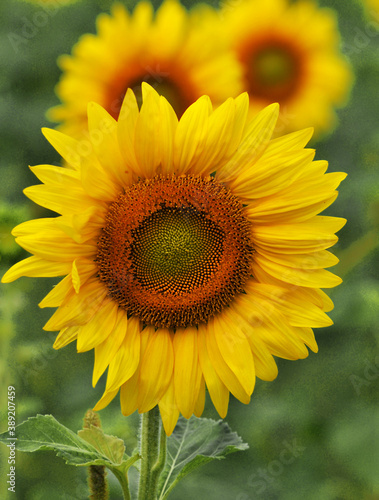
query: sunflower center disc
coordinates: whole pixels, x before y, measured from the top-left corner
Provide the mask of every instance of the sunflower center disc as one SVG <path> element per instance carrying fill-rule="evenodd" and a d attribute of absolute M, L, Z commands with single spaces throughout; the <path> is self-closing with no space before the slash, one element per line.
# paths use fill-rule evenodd
<path fill-rule="evenodd" d="M 250 91 L 252 95 L 258 98 L 262 98 L 271 102 L 278 101 L 282 102 L 291 98 L 297 90 L 301 80 L 302 70 L 301 57 L 294 48 L 284 40 L 267 40 L 258 45 L 250 52 L 245 55 Z"/>
<path fill-rule="evenodd" d="M 176 328 L 199 324 L 221 310 L 242 288 L 249 275 L 249 267 L 252 251 L 250 240 L 250 227 L 239 201 L 224 187 L 213 180 L 190 176 L 159 177 L 134 183 L 110 206 L 106 222 L 98 242 L 97 260 L 100 280 L 106 284 L 112 297 L 131 315 L 136 315 L 145 323 L 160 327 Z"/>
<path fill-rule="evenodd" d="M 224 234 L 212 221 L 208 220 L 192 207 L 171 208 L 164 207 L 145 219 L 139 227 L 132 232 L 134 241 L 131 247 L 131 254 L 135 269 L 137 280 L 151 292 L 155 291 L 159 283 L 159 292 L 177 293 L 175 292 L 185 293 L 190 288 L 203 285 L 217 268 L 223 251 Z"/>

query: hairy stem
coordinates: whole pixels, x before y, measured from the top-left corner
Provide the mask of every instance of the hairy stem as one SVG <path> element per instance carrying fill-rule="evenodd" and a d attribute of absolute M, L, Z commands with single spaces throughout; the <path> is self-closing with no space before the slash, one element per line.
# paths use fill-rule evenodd
<path fill-rule="evenodd" d="M 166 435 L 160 421 L 159 409 L 156 407 L 142 415 L 141 442 L 141 465 L 138 500 L 155 500 L 157 495 L 157 489 L 159 477 L 164 467 L 166 456 Z"/>

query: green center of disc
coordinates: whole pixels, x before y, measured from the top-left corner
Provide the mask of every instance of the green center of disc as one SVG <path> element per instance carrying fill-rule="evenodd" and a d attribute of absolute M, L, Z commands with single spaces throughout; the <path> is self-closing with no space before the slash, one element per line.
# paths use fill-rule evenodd
<path fill-rule="evenodd" d="M 217 268 L 223 251 L 224 234 L 215 223 L 206 218 L 203 212 L 198 211 L 193 207 L 163 207 L 144 220 L 132 233 L 133 239 L 131 250 L 134 272 L 138 282 L 149 290 L 157 292 L 181 293 L 190 291 L 206 282 Z"/>
<path fill-rule="evenodd" d="M 289 47 L 279 47 L 274 45 L 261 48 L 251 55 L 248 65 L 248 74 L 250 89 L 251 93 L 256 97 L 263 98 L 272 102 L 290 99 L 296 90 L 301 76 L 301 64 L 298 55 Z"/>
<path fill-rule="evenodd" d="M 256 66 L 256 72 L 262 85 L 266 85 L 273 86 L 285 84 L 293 78 L 295 71 L 295 64 L 293 59 L 290 54 L 289 54 L 283 50 L 276 48 L 270 48 L 272 49 L 267 49 L 257 54 L 255 62 Z"/>

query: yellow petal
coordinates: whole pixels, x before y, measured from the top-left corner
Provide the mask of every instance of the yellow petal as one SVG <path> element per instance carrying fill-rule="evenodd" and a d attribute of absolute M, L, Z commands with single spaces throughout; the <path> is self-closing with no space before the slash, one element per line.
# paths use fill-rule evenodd
<path fill-rule="evenodd" d="M 322 216 L 317 216 L 301 223 L 259 226 L 253 226 L 253 241 L 263 249 L 279 253 L 283 252 L 297 254 L 303 254 L 306 252 L 315 252 L 323 250 L 330 247 L 335 244 L 338 238 L 334 233 L 342 228 L 346 221 L 345 219 Z"/>
<path fill-rule="evenodd" d="M 296 292 L 297 295 L 301 294 L 305 299 L 310 301 L 314 303 L 320 307 L 324 312 L 328 312 L 334 310 L 334 305 L 332 301 L 329 297 L 323 290 L 297 287 Z"/>
<path fill-rule="evenodd" d="M 42 183 L 46 184 L 64 186 L 68 188 L 75 189 L 80 189 L 80 176 L 79 172 L 62 167 L 50 165 L 39 165 L 29 167 L 33 173 Z"/>
<path fill-rule="evenodd" d="M 331 325 L 332 321 L 323 311 L 323 302 L 318 301 L 315 303 L 314 298 L 306 294 L 303 288 L 297 287 L 293 290 L 288 290 L 275 286 L 250 281 L 249 283 L 245 285 L 245 290 L 248 296 L 259 296 L 272 302 L 288 319 L 289 324 L 293 326 L 304 327 L 323 327 Z"/>
<path fill-rule="evenodd" d="M 208 126 L 208 117 L 211 112 L 212 107 L 208 96 L 201 96 L 195 103 L 188 107 L 180 119 L 176 132 L 174 146 L 174 160 L 175 172 L 178 174 L 185 174 L 195 165 L 205 146 L 207 138 Z"/>
<path fill-rule="evenodd" d="M 291 185 L 301 174 L 313 160 L 315 152 L 314 150 L 303 150 L 300 152 L 292 152 L 278 156 L 275 160 L 259 161 L 251 166 L 247 165 L 243 173 L 231 183 L 231 187 L 235 195 L 245 199 L 252 200 L 272 195 L 286 187 Z"/>
<path fill-rule="evenodd" d="M 311 252 L 307 254 L 281 254 L 265 250 L 263 251 L 257 246 L 256 251 L 265 258 L 275 263 L 285 266 L 296 268 L 300 268 L 304 270 L 311 270 L 330 267 L 336 265 L 340 260 L 333 254 L 326 250 L 322 250 L 317 252 Z"/>
<path fill-rule="evenodd" d="M 139 113 L 137 102 L 134 94 L 132 90 L 128 89 L 121 108 L 118 120 L 117 133 L 119 146 L 127 168 L 129 168 L 138 174 L 139 168 L 135 153 L 134 145 L 135 141 L 135 126 Z"/>
<path fill-rule="evenodd" d="M 71 268 L 71 262 L 58 262 L 48 261 L 39 257 L 32 256 L 17 263 L 8 270 L 4 275 L 1 280 L 2 283 L 9 283 L 17 279 L 22 276 L 33 277 L 51 277 L 62 276 L 69 273 Z"/>
<path fill-rule="evenodd" d="M 102 397 L 93 408 L 94 411 L 99 411 L 108 406 L 110 402 L 114 399 L 117 394 L 119 390 L 119 389 L 110 392 L 106 391 L 105 391 Z"/>
<path fill-rule="evenodd" d="M 72 282 L 71 274 L 69 274 L 56 285 L 53 288 L 44 298 L 39 304 L 39 308 L 52 307 L 59 307 L 69 292 L 71 292 L 73 287 Z"/>
<path fill-rule="evenodd" d="M 197 329 L 194 327 L 188 327 L 186 328 L 180 328 L 176 330 L 173 344 L 175 357 L 174 376 L 175 398 L 179 410 L 185 418 L 189 418 L 193 414 L 196 402 L 198 398 L 202 373 L 199 366 L 199 361 L 197 341 Z"/>
<path fill-rule="evenodd" d="M 160 125 L 158 130 L 159 134 L 159 142 L 161 150 L 160 152 L 161 162 L 161 173 L 165 175 L 173 171 L 174 151 L 174 139 L 178 124 L 178 120 L 174 110 L 165 98 L 161 96 L 159 101 L 160 109 Z"/>
<path fill-rule="evenodd" d="M 53 345 L 54 350 L 55 349 L 59 349 L 67 345 L 71 342 L 75 340 L 76 340 L 78 331 L 80 327 L 74 326 L 76 327 L 71 327 L 65 328 L 59 333 Z"/>
<path fill-rule="evenodd" d="M 43 259 L 63 262 L 72 261 L 80 257 L 91 257 L 96 254 L 97 248 L 95 244 L 78 244 L 74 242 L 67 236 L 59 230 L 55 231 L 52 230 L 32 235 L 17 237 L 15 241 L 23 248 L 29 252 Z"/>
<path fill-rule="evenodd" d="M 133 33 L 136 37 L 135 41 L 138 45 L 139 40 L 145 40 L 148 35 L 148 30 L 150 30 L 153 18 L 154 12 L 152 5 L 148 2 L 142 1 L 137 4 L 135 8 L 133 13 L 133 17 L 131 18 L 132 24 Z"/>
<path fill-rule="evenodd" d="M 329 193 L 323 193 L 323 200 L 310 204 L 304 199 L 298 199 L 295 206 L 292 196 L 290 200 L 283 200 L 278 196 L 277 205 L 272 209 L 271 213 L 261 215 L 260 213 L 256 214 L 255 209 L 249 210 L 248 208 L 249 218 L 253 224 L 268 224 L 292 223 L 303 222 L 319 214 L 331 205 L 336 199 L 338 195 L 338 192 Z M 256 200 L 257 204 L 258 204 L 260 200 Z M 265 210 L 264 205 L 261 209 Z"/>
<path fill-rule="evenodd" d="M 177 55 L 178 47 L 182 47 L 186 36 L 188 36 L 188 27 L 187 14 L 185 9 L 178 1 L 172 0 L 166 0 L 159 8 L 156 14 L 155 24 L 154 26 L 156 29 L 152 31 L 152 43 L 158 48 L 159 54 L 162 60 L 173 59 Z"/>
<path fill-rule="evenodd" d="M 111 333 L 116 323 L 118 304 L 112 300 L 105 299 L 93 316 L 86 324 L 81 327 L 78 333 L 77 346 L 77 352 L 83 352 L 88 351 L 104 341 Z"/>
<path fill-rule="evenodd" d="M 138 406 L 139 377 L 141 362 L 145 353 L 149 338 L 151 329 L 147 328 L 141 332 L 140 337 L 140 361 L 139 365 L 134 373 L 121 387 L 120 402 L 121 400 L 121 410 L 123 415 L 127 416 L 137 410 Z M 132 317 L 130 321 L 133 319 Z"/>
<path fill-rule="evenodd" d="M 199 392 L 197 400 L 195 404 L 194 413 L 196 417 L 201 417 L 202 414 L 204 410 L 206 393 L 205 395 L 205 384 L 204 377 L 201 377 L 200 389 Z"/>
<path fill-rule="evenodd" d="M 174 429 L 177 423 L 179 416 L 179 411 L 176 404 L 175 399 L 174 380 L 172 378 L 165 393 L 161 398 L 159 402 L 159 408 L 162 421 L 167 436 L 170 436 Z"/>
<path fill-rule="evenodd" d="M 250 165 L 265 149 L 271 137 L 279 114 L 279 104 L 272 104 L 264 109 L 252 120 L 248 126 L 240 144 L 236 152 L 231 159 L 227 162 L 217 174 L 217 179 L 224 182 L 229 182 L 241 174 L 245 170 L 246 165 Z"/>
<path fill-rule="evenodd" d="M 314 130 L 312 127 L 305 129 L 288 134 L 274 139 L 269 142 L 261 158 L 263 159 L 287 152 L 291 150 L 300 150 L 304 148 L 308 143 L 312 137 Z"/>
<path fill-rule="evenodd" d="M 270 353 L 286 359 L 302 359 L 308 356 L 308 351 L 298 336 L 296 327 L 290 326 L 284 315 L 276 308 L 274 303 L 266 299 L 262 299 L 258 296 L 253 294 L 241 294 L 235 298 L 234 305 L 236 312 L 242 316 L 254 329 L 255 334 L 267 347 Z"/>
<path fill-rule="evenodd" d="M 314 216 L 326 209 L 336 198 L 338 194 L 335 190 L 346 175 L 342 173 L 333 173 L 307 179 L 304 175 L 298 178 L 293 184 L 271 196 L 265 197 L 250 203 L 247 212 L 250 219 L 255 223 L 268 223 L 272 224 L 285 223 L 301 222 Z"/>
<path fill-rule="evenodd" d="M 120 150 L 117 135 L 117 122 L 104 108 L 93 102 L 88 103 L 88 125 L 90 138 L 97 158 L 105 171 L 111 175 L 114 181 L 118 183 L 119 187 L 127 186 L 130 182 L 131 178 Z"/>
<path fill-rule="evenodd" d="M 137 403 L 138 393 L 138 381 L 139 373 L 137 370 L 121 387 L 120 393 L 121 411 L 124 416 L 128 416 L 136 411 L 138 407 Z M 118 391 L 118 389 L 115 390 Z"/>
<path fill-rule="evenodd" d="M 208 353 L 212 364 L 218 375 L 232 394 L 244 404 L 248 404 L 250 400 L 250 395 L 245 389 L 236 375 L 225 360 L 218 345 L 217 339 L 220 335 L 219 325 L 214 323 L 214 317 L 207 325 L 207 331 L 206 340 Z M 227 351 L 225 347 L 223 351 Z M 215 333 L 217 328 L 217 334 Z"/>
<path fill-rule="evenodd" d="M 140 175 L 146 178 L 150 178 L 154 176 L 161 161 L 161 148 L 159 135 L 160 121 L 160 109 L 159 96 L 153 88 L 146 83 L 142 83 L 142 87 L 143 103 L 138 117 L 136 122 L 134 147 L 137 160 L 140 167 Z"/>
<path fill-rule="evenodd" d="M 46 128 L 42 128 L 42 132 L 45 137 L 50 143 L 57 151 L 73 168 L 78 169 L 80 168 L 80 159 L 78 143 L 75 139 L 60 132 L 56 130 Z"/>
<path fill-rule="evenodd" d="M 299 336 L 303 341 L 312 351 L 316 353 L 318 352 L 318 348 L 313 331 L 311 328 L 298 328 L 298 334 Z"/>
<path fill-rule="evenodd" d="M 72 264 L 72 270 L 71 275 L 72 281 L 72 285 L 77 293 L 79 293 L 80 287 L 84 285 L 87 281 L 97 273 L 97 267 L 93 260 L 89 259 L 83 259 L 76 259 Z"/>
<path fill-rule="evenodd" d="M 274 262 L 257 253 L 254 258 L 255 262 L 265 271 L 269 274 L 273 275 L 276 279 L 298 286 L 303 286 L 317 288 L 331 288 L 339 285 L 342 281 L 342 279 L 330 272 L 324 269 L 304 269 L 285 266 Z"/>
<path fill-rule="evenodd" d="M 67 326 L 84 325 L 91 319 L 100 306 L 108 292 L 108 289 L 96 279 L 90 279 L 80 290 L 78 294 L 72 291 L 49 320 L 43 328 L 49 331 L 60 330 Z"/>
<path fill-rule="evenodd" d="M 210 396 L 215 407 L 221 418 L 225 418 L 228 409 L 229 397 L 229 391 L 218 375 L 212 363 L 208 353 L 206 338 L 208 334 L 207 330 L 207 326 L 201 324 L 198 328 L 199 359 L 201 367 Z"/>
<path fill-rule="evenodd" d="M 148 411 L 156 405 L 167 390 L 169 384 L 173 374 L 174 358 L 172 340 L 168 329 L 159 329 L 155 332 L 151 332 L 148 326 L 149 334 L 148 343 L 144 354 L 141 360 L 139 380 L 138 406 L 139 412 L 144 412 Z M 142 335 L 146 334 L 145 330 Z"/>
<path fill-rule="evenodd" d="M 246 336 L 241 330 L 239 326 L 234 322 L 227 321 L 226 316 L 220 314 L 214 317 L 213 330 L 219 350 L 226 364 L 233 373 L 243 388 L 246 393 L 250 396 L 254 390 L 255 382 L 255 377 L 254 360 Z"/>
<path fill-rule="evenodd" d="M 97 240 L 101 229 L 105 223 L 105 211 L 102 207 L 92 206 L 85 209 L 80 213 L 75 213 L 55 218 L 57 228 L 58 226 L 62 231 L 79 244 L 87 242 L 92 239 L 96 239 Z"/>
<path fill-rule="evenodd" d="M 107 383 L 107 389 L 112 390 L 124 384 L 136 371 L 140 361 L 141 337 L 141 328 L 139 320 L 133 317 L 126 320 L 126 314 L 124 311 L 124 319 L 122 320 L 121 331 L 121 335 L 127 326 L 127 331 L 120 345 L 116 354 L 110 364 L 108 372 Z"/>
<path fill-rule="evenodd" d="M 278 369 L 275 361 L 273 357 L 262 340 L 256 336 L 253 328 L 249 328 L 251 329 L 246 330 L 246 336 L 249 342 L 251 350 L 252 350 L 254 359 L 254 364 L 256 376 L 262 380 L 268 381 L 272 381 L 277 377 L 278 373 Z"/>
<path fill-rule="evenodd" d="M 262 340 L 256 335 L 254 327 L 246 321 L 231 308 L 224 311 L 224 313 L 228 320 L 232 324 L 238 324 L 245 335 L 253 355 L 255 372 L 256 376 L 262 379 L 262 380 L 271 381 L 275 379 L 278 373 L 278 369 L 273 357 Z"/>
<path fill-rule="evenodd" d="M 115 326 L 113 330 L 104 341 L 95 347 L 95 358 L 92 382 L 94 387 L 96 385 L 99 379 L 114 358 L 120 346 L 123 342 L 128 329 L 128 320 L 126 312 L 122 309 L 120 307 L 117 312 L 117 317 Z"/>
<path fill-rule="evenodd" d="M 208 131 L 205 145 L 202 153 L 198 158 L 196 165 L 192 168 L 191 173 L 198 175 L 208 175 L 217 170 L 220 163 L 225 162 L 225 159 L 230 152 L 235 118 L 235 103 L 233 99 L 229 98 L 212 113 L 208 120 Z"/>
<path fill-rule="evenodd" d="M 28 187 L 23 190 L 23 193 L 30 199 L 39 205 L 63 215 L 82 212 L 83 211 L 97 203 L 87 195 L 80 184 L 75 191 L 72 189 L 67 189 L 66 183 L 61 185 L 37 185 Z"/>
<path fill-rule="evenodd" d="M 122 189 L 118 183 L 105 171 L 103 167 L 94 155 L 90 155 L 83 158 L 82 160 L 80 174 L 81 172 L 81 181 L 84 189 L 89 196 L 98 200 L 106 202 L 111 202 L 115 200 Z"/>
<path fill-rule="evenodd" d="M 235 106 L 234 121 L 233 129 L 231 132 L 231 136 L 228 153 L 227 152 L 226 158 L 231 154 L 235 152 L 239 146 L 241 141 L 246 124 L 249 106 L 249 100 L 248 93 L 244 92 L 237 97 L 234 101 Z M 221 177 L 222 173 L 220 169 Z"/>
<path fill-rule="evenodd" d="M 20 224 L 13 228 L 11 232 L 13 236 L 17 237 L 22 236 L 29 236 L 39 232 L 44 232 L 52 230 L 56 232 L 58 228 L 56 223 L 58 218 L 42 218 L 40 219 L 36 219 L 24 222 Z"/>

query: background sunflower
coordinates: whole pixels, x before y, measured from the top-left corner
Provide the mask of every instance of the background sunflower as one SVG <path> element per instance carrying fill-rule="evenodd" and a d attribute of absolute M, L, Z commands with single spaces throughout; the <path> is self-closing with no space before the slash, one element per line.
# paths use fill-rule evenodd
<path fill-rule="evenodd" d="M 220 12 L 224 22 L 225 36 L 241 64 L 243 73 L 243 88 L 249 92 L 252 111 L 256 111 L 272 102 L 280 102 L 281 112 L 277 126 L 277 132 L 291 131 L 310 126 L 314 127 L 316 136 L 329 132 L 336 126 L 337 120 L 334 109 L 347 103 L 353 77 L 348 61 L 344 55 L 340 53 L 340 38 L 338 28 L 338 21 L 333 10 L 320 7 L 317 2 L 300 0 L 293 2 L 286 0 L 246 0 L 238 3 L 233 9 L 227 3 Z"/>
<path fill-rule="evenodd" d="M 230 96 L 237 96 L 242 90 L 239 65 L 230 50 L 219 51 L 218 40 L 212 30 L 217 24 L 218 16 L 213 9 L 191 9 L 188 13 L 178 0 L 165 0 L 155 13 L 151 3 L 145 1 L 137 3 L 132 12 L 119 3 L 112 4 L 110 15 L 103 14 L 96 19 L 97 32 L 95 36 L 88 34 L 82 36 L 73 48 L 71 55 L 63 55 L 57 60 L 63 72 L 55 90 L 63 103 L 49 110 L 48 116 L 52 121 L 60 123 L 60 130 L 72 134 L 79 135 L 87 130 L 87 103 L 94 100 L 117 119 L 127 88 L 132 88 L 141 104 L 141 82 L 147 82 L 168 99 L 179 117 L 189 105 L 205 93 L 210 96 L 212 102 L 220 104 Z"/>
<path fill-rule="evenodd" d="M 378 322 L 379 290 L 378 249 L 374 250 L 378 237 L 379 136 L 376 127 L 379 109 L 376 97 L 379 68 L 377 60 L 378 40 L 370 29 L 361 4 L 339 0 L 325 0 L 319 4 L 337 9 L 343 42 L 342 50 L 351 59 L 357 79 L 349 107 L 339 111 L 340 125 L 330 138 L 318 144 L 317 159 L 329 159 L 331 172 L 346 171 L 349 175 L 330 214 L 348 218 L 348 225 L 339 233 L 340 241 L 335 251 L 343 262 L 332 271 L 342 275 L 347 273 L 344 284 L 331 293 L 336 309 L 330 313 L 335 325 L 316 332 L 320 352 L 296 363 L 278 360 L 280 376 L 273 384 L 258 380 L 252 403 L 245 407 L 231 397 L 228 422 L 252 446 L 248 452 L 231 456 L 228 461 L 209 465 L 199 473 L 188 477 L 174 493 L 173 498 L 207 498 L 211 500 L 248 500 L 258 498 L 288 500 L 308 498 L 318 500 L 372 498 L 376 487 L 376 447 L 374 431 L 376 385 L 378 378 Z M 21 191 L 36 181 L 26 165 L 41 163 L 59 163 L 59 159 L 40 133 L 41 126 L 51 126 L 44 117 L 46 109 L 60 103 L 52 90 L 61 75 L 55 61 L 60 54 L 69 53 L 81 34 L 95 31 L 95 18 L 110 2 L 83 1 L 50 15 L 39 7 L 14 0 L 4 0 L 0 6 L 2 50 L 1 67 L 1 203 L 1 275 L 10 265 L 27 255 L 13 245 L 8 233 L 16 223 L 32 218 L 52 216 L 49 212 L 27 202 Z M 102 395 L 102 381 L 94 391 L 91 384 L 92 352 L 77 355 L 74 344 L 58 352 L 51 348 L 55 334 L 43 332 L 41 328 L 51 314 L 49 310 L 38 310 L 37 303 L 48 293 L 55 280 L 23 279 L 13 284 L 1 286 L 0 352 L 5 362 L 0 364 L 2 388 L 12 384 L 17 388 L 17 422 L 37 413 L 51 413 L 64 424 L 72 428 L 80 428 L 84 412 Z M 33 455 L 19 453 L 17 460 L 18 477 L 16 499 L 85 498 L 87 493 L 85 471 L 62 466 L 62 461 L 49 452 Z M 125 420 L 119 412 L 119 403 L 116 399 L 101 413 L 103 424 L 109 433 L 123 435 L 130 449 L 136 444 L 137 414 Z M 118 484 L 111 482 L 111 499 L 119 499 Z M 203 415 L 218 418 L 209 401 Z M 7 395 L 0 393 L 3 419 Z M 1 480 L 0 496 L 6 498 L 5 482 Z M 0 447 L 1 462 L 7 459 L 7 451 Z M 233 8 L 235 1 L 223 3 Z"/>

